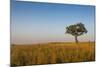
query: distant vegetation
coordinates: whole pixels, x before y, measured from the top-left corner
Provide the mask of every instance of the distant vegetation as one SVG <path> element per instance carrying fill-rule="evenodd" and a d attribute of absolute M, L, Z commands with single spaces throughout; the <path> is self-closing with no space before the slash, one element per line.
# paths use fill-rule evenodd
<path fill-rule="evenodd" d="M 81 35 L 83 35 L 83 34 L 88 32 L 83 23 L 76 23 L 78 24 L 71 25 L 66 27 L 66 32 L 64 33 L 69 34 L 70 34 L 75 37 L 75 42 L 78 43 L 78 41 L 77 37 Z"/>
<path fill-rule="evenodd" d="M 11 65 L 15 66 L 19 66 L 32 65 L 48 64 L 62 63 L 66 63 L 79 62 L 94 61 L 95 59 L 95 43 L 93 42 L 82 42 L 78 43 L 80 45 L 75 44 L 77 43 L 71 42 L 67 43 L 68 42 L 64 43 L 66 42 L 62 43 L 64 42 L 60 43 L 59 41 L 59 43 L 55 42 L 56 43 L 39 44 L 27 45 L 15 45 L 11 46 Z"/>

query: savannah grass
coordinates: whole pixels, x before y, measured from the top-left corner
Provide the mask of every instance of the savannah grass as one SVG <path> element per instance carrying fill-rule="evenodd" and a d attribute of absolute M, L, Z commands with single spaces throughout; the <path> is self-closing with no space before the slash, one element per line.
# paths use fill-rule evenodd
<path fill-rule="evenodd" d="M 48 64 L 63 63 L 68 63 L 77 62 L 81 62 L 94 61 L 95 59 L 95 43 L 93 42 L 81 42 L 77 44 L 73 42 L 68 42 L 70 43 L 64 42 L 56 42 L 52 43 L 39 44 L 23 45 L 12 45 L 11 48 L 11 65 L 22 66 L 29 65 L 33 65 Z"/>

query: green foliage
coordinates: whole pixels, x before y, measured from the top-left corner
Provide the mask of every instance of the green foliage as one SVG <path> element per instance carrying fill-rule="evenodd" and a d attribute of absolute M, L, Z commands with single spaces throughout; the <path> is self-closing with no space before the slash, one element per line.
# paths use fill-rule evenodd
<path fill-rule="evenodd" d="M 87 31 L 84 25 L 85 24 L 80 23 L 76 23 L 78 24 L 71 25 L 67 27 L 66 28 L 66 32 L 64 33 L 69 34 L 70 34 L 74 36 L 79 36 L 85 33 L 87 33 Z"/>
<path fill-rule="evenodd" d="M 77 36 L 84 35 L 82 34 L 87 33 L 87 31 L 84 25 L 85 24 L 80 23 L 76 23 L 78 24 L 71 25 L 67 27 L 66 28 L 66 32 L 64 33 L 69 34 L 70 34 L 74 36 L 75 36 L 75 42 L 78 43 L 78 41 Z"/>

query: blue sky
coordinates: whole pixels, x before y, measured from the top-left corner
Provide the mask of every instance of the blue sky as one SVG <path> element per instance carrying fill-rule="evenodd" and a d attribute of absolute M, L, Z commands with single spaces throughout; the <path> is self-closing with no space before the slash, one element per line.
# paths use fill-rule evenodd
<path fill-rule="evenodd" d="M 65 27 L 75 23 L 82 22 L 84 24 L 88 31 L 88 33 L 78 37 L 79 41 L 94 41 L 94 37 L 95 29 L 94 31 L 95 17 L 95 7 L 93 6 L 80 5 L 64 4 L 53 4 L 47 3 L 31 2 L 20 2 L 12 1 L 11 6 L 11 43 L 19 44 L 33 43 L 37 43 L 54 42 L 65 42 L 74 41 L 74 37 L 72 35 L 66 34 L 65 33 Z"/>

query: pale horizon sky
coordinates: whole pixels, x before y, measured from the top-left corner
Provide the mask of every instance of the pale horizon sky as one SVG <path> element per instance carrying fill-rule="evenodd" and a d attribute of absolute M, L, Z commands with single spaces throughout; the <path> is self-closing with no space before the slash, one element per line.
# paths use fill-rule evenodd
<path fill-rule="evenodd" d="M 78 40 L 81 41 L 94 41 L 95 35 L 95 26 L 94 28 L 95 20 L 95 7 L 93 6 L 80 5 L 64 4 L 52 4 L 48 3 L 32 2 L 17 2 L 13 0 L 11 3 L 11 44 L 18 44 L 37 43 L 54 42 L 65 42 L 74 41 L 74 37 L 71 35 L 65 34 L 66 29 L 64 28 L 67 26 L 80 22 L 81 22 L 86 25 L 85 26 L 88 31 L 88 33 L 78 37 Z"/>

